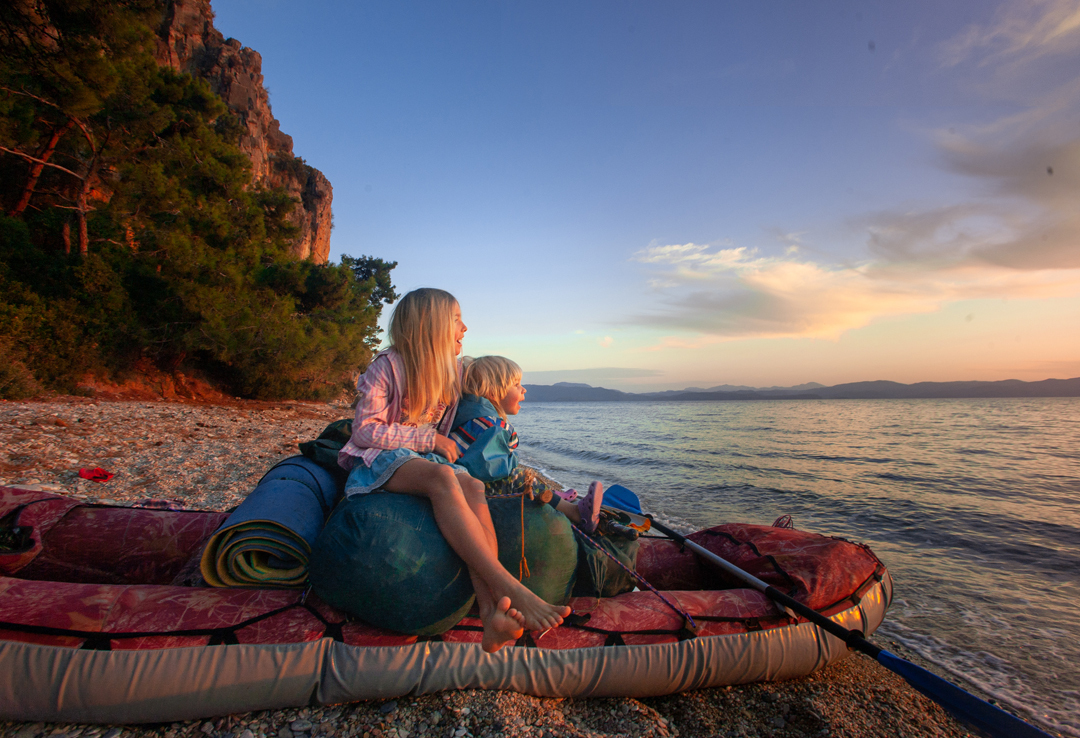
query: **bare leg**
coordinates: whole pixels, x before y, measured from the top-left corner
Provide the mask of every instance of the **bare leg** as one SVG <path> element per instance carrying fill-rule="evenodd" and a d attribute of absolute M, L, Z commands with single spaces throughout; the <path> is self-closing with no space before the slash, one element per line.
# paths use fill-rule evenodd
<path fill-rule="evenodd" d="M 486 497 L 483 483 L 467 474 L 459 474 L 454 477 L 461 488 L 465 501 L 469 508 L 476 516 L 484 532 L 486 540 L 493 555 L 497 558 L 498 554 L 497 538 Z"/>
<path fill-rule="evenodd" d="M 484 651 L 493 652 L 498 650 L 511 640 L 516 640 L 522 636 L 525 623 L 524 615 L 511 606 L 510 598 L 505 596 L 496 600 L 487 584 L 470 568 L 470 572 L 484 629 L 482 645 Z M 498 553 L 497 539 L 482 483 L 466 474 L 459 474 L 454 477 L 461 487 L 466 503 L 476 516 L 485 534 L 485 538 L 492 553 L 497 559 Z"/>
<path fill-rule="evenodd" d="M 576 504 L 563 499 L 557 503 L 556 510 L 568 518 L 573 525 L 578 525 L 581 521 L 581 516 Z"/>
<path fill-rule="evenodd" d="M 576 502 L 571 502 L 564 499 L 559 501 L 556 509 L 567 517 L 571 523 L 582 528 L 585 532 L 590 533 L 596 528 L 599 507 L 602 503 L 603 495 L 602 483 L 595 481 L 590 484 L 590 492 L 586 497 Z"/>
<path fill-rule="evenodd" d="M 545 630 L 559 625 L 570 612 L 568 607 L 558 607 L 547 603 L 529 590 L 508 572 L 499 562 L 494 547 L 494 530 L 486 531 L 479 515 L 468 503 L 461 485 L 450 467 L 421 459 L 413 459 L 402 465 L 384 486 L 387 491 L 423 496 L 431 501 L 438 526 L 450 546 L 466 562 L 475 583 L 478 578 L 483 585 L 475 588 L 483 615 L 487 612 L 490 617 L 499 617 L 493 613 L 504 612 L 513 620 L 508 611 L 515 609 L 524 618 L 524 626 L 532 630 Z M 513 606 L 501 612 L 499 606 L 505 596 Z M 495 632 L 507 630 L 493 623 Z M 491 599 L 484 597 L 485 584 Z M 490 527 L 490 514 L 485 520 Z M 485 636 L 489 626 L 485 621 Z"/>

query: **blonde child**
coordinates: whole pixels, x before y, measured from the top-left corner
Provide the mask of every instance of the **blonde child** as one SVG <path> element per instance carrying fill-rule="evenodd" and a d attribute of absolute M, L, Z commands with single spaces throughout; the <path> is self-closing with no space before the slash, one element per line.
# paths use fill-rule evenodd
<path fill-rule="evenodd" d="M 456 462 L 467 469 L 473 477 L 482 481 L 491 493 L 521 493 L 549 495 L 547 485 L 530 470 L 518 467 L 517 454 L 518 436 L 506 416 L 517 414 L 526 391 L 521 384 L 522 372 L 518 364 L 502 356 L 484 356 L 474 359 L 466 359 L 462 395 L 449 437 L 456 442 L 461 455 Z M 586 496 L 575 504 L 576 491 L 556 492 L 556 508 L 587 534 L 596 530 L 603 496 L 602 485 L 593 481 Z"/>
<path fill-rule="evenodd" d="M 345 495 L 366 494 L 377 490 L 422 496 L 431 501 L 437 525 L 447 542 L 468 566 L 484 628 L 482 647 L 491 653 L 521 636 L 524 629 L 545 630 L 559 625 L 571 610 L 547 603 L 525 587 L 499 563 L 496 536 L 481 483 L 453 462 L 461 455 L 457 446 L 447 435 L 456 410 L 460 389 L 462 340 L 466 330 L 457 301 L 445 291 L 427 288 L 407 293 L 395 307 L 389 327 L 390 348 L 378 354 L 356 384 L 359 395 L 351 438 L 338 455 L 338 464 L 350 472 L 345 487 Z"/>

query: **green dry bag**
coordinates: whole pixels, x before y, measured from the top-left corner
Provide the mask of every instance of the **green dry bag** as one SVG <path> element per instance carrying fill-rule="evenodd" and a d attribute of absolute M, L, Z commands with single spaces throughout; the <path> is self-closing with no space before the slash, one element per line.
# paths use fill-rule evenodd
<path fill-rule="evenodd" d="M 352 496 L 339 504 L 314 544 L 309 565 L 310 581 L 315 593 L 326 602 L 378 627 L 415 635 L 432 635 L 446 631 L 464 617 L 473 603 L 474 596 L 469 574 L 463 562 L 445 541 L 435 522 L 430 502 L 424 498 L 392 493 L 372 493 Z"/>
<path fill-rule="evenodd" d="M 313 547 L 309 565 L 311 586 L 320 599 L 377 627 L 417 635 L 433 635 L 448 630 L 466 615 L 475 598 L 467 568 L 446 542 L 436 524 L 429 500 L 405 494 L 377 492 L 350 497 L 338 505 Z M 521 581 L 548 602 L 562 604 L 569 600 L 577 566 L 577 546 L 568 520 L 548 505 L 526 500 L 523 506 L 520 499 L 493 500 L 489 506 L 499 543 L 501 563 L 517 577 L 522 556 L 522 515 L 525 523 L 525 560 L 531 575 Z"/>

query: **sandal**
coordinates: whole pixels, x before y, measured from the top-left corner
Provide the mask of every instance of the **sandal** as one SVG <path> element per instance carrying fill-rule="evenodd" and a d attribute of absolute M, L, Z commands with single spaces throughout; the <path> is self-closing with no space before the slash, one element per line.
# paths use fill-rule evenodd
<path fill-rule="evenodd" d="M 595 481 L 590 484 L 589 491 L 584 498 L 577 503 L 577 509 L 581 518 L 580 527 L 585 533 L 593 533 L 598 525 L 603 496 L 603 486 L 599 481 Z"/>

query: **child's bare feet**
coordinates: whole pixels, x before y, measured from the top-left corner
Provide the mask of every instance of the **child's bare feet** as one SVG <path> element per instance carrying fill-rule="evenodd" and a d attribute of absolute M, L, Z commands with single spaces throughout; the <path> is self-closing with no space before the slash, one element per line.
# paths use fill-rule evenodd
<path fill-rule="evenodd" d="M 577 508 L 581 519 L 580 526 L 585 533 L 592 533 L 598 525 L 600 509 L 603 498 L 603 487 L 599 481 L 595 481 L 590 484 L 589 491 L 584 498 L 577 503 Z"/>
<path fill-rule="evenodd" d="M 541 631 L 556 627 L 562 624 L 564 618 L 570 614 L 571 610 L 570 606 L 557 606 L 549 604 L 523 585 L 515 581 L 519 589 L 511 597 L 518 610 L 524 618 L 525 627 L 531 631 Z"/>
<path fill-rule="evenodd" d="M 483 624 L 482 648 L 486 652 L 492 653 L 497 651 L 507 644 L 520 638 L 524 631 L 524 618 L 518 610 L 512 608 L 510 598 L 504 596 L 498 601 L 494 610 Z"/>

